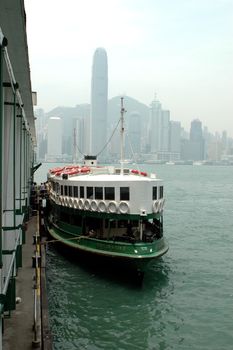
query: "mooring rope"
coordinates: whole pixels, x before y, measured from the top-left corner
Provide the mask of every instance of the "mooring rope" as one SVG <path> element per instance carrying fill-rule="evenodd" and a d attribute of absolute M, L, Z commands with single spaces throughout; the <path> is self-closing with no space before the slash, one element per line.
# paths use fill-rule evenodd
<path fill-rule="evenodd" d="M 45 245 L 51 243 L 62 242 L 61 239 L 55 239 L 51 240 L 48 240 L 40 243 L 40 245 Z M 80 240 L 80 239 L 85 237 L 86 238 L 88 237 L 86 236 L 82 236 L 84 235 L 76 237 L 75 237 L 64 239 L 65 241 L 76 240 Z"/>

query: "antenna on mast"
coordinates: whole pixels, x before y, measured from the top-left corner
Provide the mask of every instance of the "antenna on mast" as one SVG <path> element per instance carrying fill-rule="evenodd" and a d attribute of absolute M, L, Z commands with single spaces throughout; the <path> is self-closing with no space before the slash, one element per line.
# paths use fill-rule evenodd
<path fill-rule="evenodd" d="M 123 173 L 124 156 L 124 114 L 126 111 L 123 105 L 123 103 L 124 97 L 121 97 L 121 161 L 120 159 L 121 167 L 121 175 L 123 175 L 124 171 Z"/>

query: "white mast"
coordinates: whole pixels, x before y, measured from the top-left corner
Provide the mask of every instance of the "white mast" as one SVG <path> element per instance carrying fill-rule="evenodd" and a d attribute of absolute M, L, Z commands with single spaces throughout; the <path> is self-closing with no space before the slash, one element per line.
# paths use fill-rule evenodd
<path fill-rule="evenodd" d="M 123 175 L 124 171 L 123 173 L 124 156 L 124 114 L 126 111 L 123 106 L 123 102 L 124 98 L 122 96 L 121 99 L 121 161 L 120 159 L 121 167 L 121 175 Z"/>
<path fill-rule="evenodd" d="M 76 163 L 77 161 L 77 139 L 76 132 L 76 128 L 74 128 L 73 131 L 73 163 Z"/>

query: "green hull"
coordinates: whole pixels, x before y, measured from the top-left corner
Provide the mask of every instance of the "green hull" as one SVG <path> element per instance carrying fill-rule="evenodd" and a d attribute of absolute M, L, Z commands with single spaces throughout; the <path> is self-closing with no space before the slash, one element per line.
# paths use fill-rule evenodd
<path fill-rule="evenodd" d="M 71 233 L 70 231 L 65 230 L 65 227 L 60 227 L 54 224 L 48 225 L 48 231 L 52 238 L 60 242 L 66 246 L 78 252 L 90 255 L 94 258 L 106 258 L 117 264 L 120 263 L 121 266 L 122 262 L 126 267 L 134 270 L 140 273 L 144 273 L 149 262 L 152 260 L 156 259 L 165 254 L 168 250 L 168 243 L 164 237 L 161 238 L 152 242 L 121 242 L 113 240 L 108 240 L 92 238 L 78 234 Z"/>

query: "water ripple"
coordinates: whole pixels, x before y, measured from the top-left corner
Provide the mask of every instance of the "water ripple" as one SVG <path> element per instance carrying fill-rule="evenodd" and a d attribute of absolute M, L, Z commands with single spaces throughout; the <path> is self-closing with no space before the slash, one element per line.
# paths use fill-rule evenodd
<path fill-rule="evenodd" d="M 141 288 L 132 284 L 127 280 L 114 277 L 111 273 L 91 270 L 84 266 L 68 260 L 50 246 L 48 250 L 47 274 L 49 295 L 50 321 L 54 338 L 54 349 L 123 350 L 178 350 L 229 350 L 233 344 L 232 327 L 232 313 L 233 293 L 232 289 L 233 271 L 232 255 L 233 237 L 232 233 L 233 221 L 232 210 L 233 206 L 232 171 L 231 167 L 191 167 L 187 166 L 173 167 L 159 166 L 157 171 L 166 182 L 166 209 L 164 219 L 166 235 L 169 241 L 170 249 L 167 255 L 150 265 Z"/>

